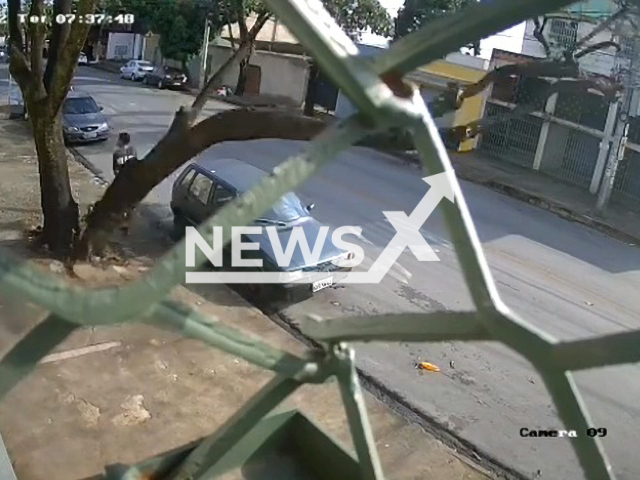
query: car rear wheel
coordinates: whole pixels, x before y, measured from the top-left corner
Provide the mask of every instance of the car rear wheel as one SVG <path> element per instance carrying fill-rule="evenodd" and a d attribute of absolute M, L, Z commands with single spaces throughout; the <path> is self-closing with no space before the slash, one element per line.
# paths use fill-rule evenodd
<path fill-rule="evenodd" d="M 184 220 L 180 214 L 174 214 L 173 221 L 173 230 L 172 234 L 173 238 L 177 241 L 181 240 L 184 237 L 187 224 Z"/>

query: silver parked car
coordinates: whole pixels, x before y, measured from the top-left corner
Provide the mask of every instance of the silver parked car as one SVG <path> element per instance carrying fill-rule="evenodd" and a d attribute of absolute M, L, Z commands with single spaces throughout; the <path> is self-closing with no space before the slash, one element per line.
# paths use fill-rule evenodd
<path fill-rule="evenodd" d="M 175 181 L 172 192 L 171 207 L 177 232 L 181 233 L 186 226 L 197 226 L 235 197 L 249 190 L 269 173 L 254 166 L 234 159 L 226 159 L 216 160 L 204 159 L 188 165 Z M 311 283 L 295 283 L 277 286 L 286 294 L 287 300 L 300 297 L 305 298 L 324 288 L 331 287 L 334 282 L 334 276 L 342 275 L 352 269 L 346 265 L 354 256 L 353 252 L 347 251 L 334 245 L 329 234 L 326 238 L 316 264 L 309 264 L 297 245 L 287 267 L 278 265 L 276 254 L 267 232 L 263 228 L 262 233 L 246 235 L 248 241 L 257 243 L 260 250 L 250 252 L 261 259 L 263 267 L 258 271 L 275 272 L 317 278 L 317 274 L 323 274 L 323 278 Z M 264 227 L 275 227 L 283 249 L 289 243 L 294 227 L 301 227 L 310 247 L 316 243 L 322 224 L 310 215 L 313 205 L 305 206 L 295 193 L 287 193 L 256 221 L 253 225 Z M 231 254 L 226 251 L 223 261 L 225 265 Z"/>
<path fill-rule="evenodd" d="M 120 74 L 121 78 L 129 79 L 133 81 L 137 81 L 141 80 L 145 77 L 147 73 L 153 71 L 153 66 L 150 62 L 142 60 L 131 60 L 123 66 L 120 70 Z"/>
<path fill-rule="evenodd" d="M 62 113 L 63 121 L 63 132 L 65 140 L 70 143 L 84 143 L 105 140 L 109 137 L 111 129 L 105 117 L 102 113 L 103 108 L 98 106 L 93 98 L 87 94 L 75 90 L 70 91 L 63 105 Z"/>

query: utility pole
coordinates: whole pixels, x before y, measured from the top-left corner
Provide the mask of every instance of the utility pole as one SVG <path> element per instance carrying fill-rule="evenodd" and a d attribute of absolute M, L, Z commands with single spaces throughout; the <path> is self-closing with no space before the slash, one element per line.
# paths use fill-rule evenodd
<path fill-rule="evenodd" d="M 632 49 L 625 56 L 625 64 L 622 69 L 625 85 L 618 101 L 618 113 L 611 146 L 597 200 L 596 207 L 597 211 L 602 212 L 607 208 L 615 183 L 617 173 L 619 168 L 620 162 L 624 161 L 628 135 L 630 114 L 637 112 L 631 112 L 634 97 L 636 96 L 635 87 L 637 86 L 636 75 L 634 68 L 637 63 L 639 53 L 637 47 L 637 42 L 634 38 Z"/>
<path fill-rule="evenodd" d="M 205 27 L 204 31 L 203 42 L 201 50 L 201 62 L 200 69 L 199 88 L 203 89 L 206 82 L 206 72 L 208 55 L 208 51 L 210 32 L 210 28 L 211 26 L 209 17 L 207 17 L 205 21 Z"/>
<path fill-rule="evenodd" d="M 619 100 L 620 106 L 612 143 L 600 190 L 598 196 L 596 206 L 597 210 L 601 212 L 605 210 L 610 199 L 612 191 L 614 186 L 616 175 L 620 162 L 624 160 L 628 135 L 629 123 L 629 116 L 632 98 L 632 89 L 630 85 L 626 85 Z"/>

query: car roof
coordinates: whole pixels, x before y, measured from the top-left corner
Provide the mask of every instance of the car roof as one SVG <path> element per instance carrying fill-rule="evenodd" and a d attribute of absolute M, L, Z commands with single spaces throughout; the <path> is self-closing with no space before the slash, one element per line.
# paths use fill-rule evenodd
<path fill-rule="evenodd" d="M 66 98 L 68 99 L 73 98 L 93 98 L 92 96 L 87 93 L 75 90 L 70 90 L 72 91 L 69 91 Z"/>
<path fill-rule="evenodd" d="M 249 190 L 263 178 L 268 175 L 264 170 L 236 159 L 216 159 L 204 158 L 198 160 L 196 163 L 199 167 L 214 174 L 214 176 L 233 187 L 239 193 L 243 193 Z"/>

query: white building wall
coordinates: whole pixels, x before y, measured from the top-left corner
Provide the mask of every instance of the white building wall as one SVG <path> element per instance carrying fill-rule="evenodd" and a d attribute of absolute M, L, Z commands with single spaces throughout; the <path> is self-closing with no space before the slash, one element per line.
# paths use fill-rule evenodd
<path fill-rule="evenodd" d="M 260 84 L 260 94 L 285 98 L 299 107 L 304 102 L 309 72 L 309 65 L 306 59 L 300 56 L 264 51 L 256 51 L 251 57 L 250 64 L 260 67 L 261 71 Z M 231 56 L 232 52 L 231 48 L 215 45 L 211 45 L 209 49 L 209 66 L 210 73 L 215 71 Z M 240 67 L 236 65 L 226 71 L 221 80 L 220 84 L 235 87 Z M 198 78 L 199 67 L 195 64 L 191 74 L 194 78 Z"/>
<path fill-rule="evenodd" d="M 106 57 L 108 60 L 113 59 L 133 59 L 135 54 L 134 48 L 136 35 L 132 33 L 119 33 L 111 32 L 109 33 Z"/>

